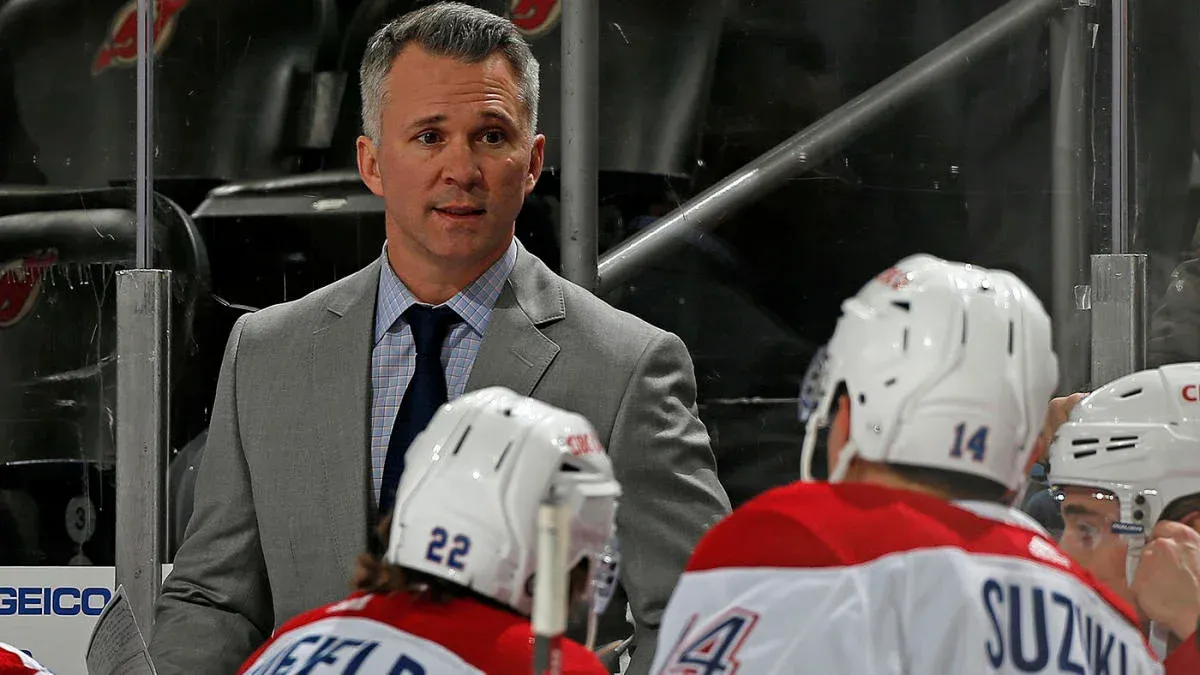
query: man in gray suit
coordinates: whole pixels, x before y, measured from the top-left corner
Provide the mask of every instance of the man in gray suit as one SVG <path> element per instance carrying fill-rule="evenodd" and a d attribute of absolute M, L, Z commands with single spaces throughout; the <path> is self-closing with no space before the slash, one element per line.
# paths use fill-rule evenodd
<path fill-rule="evenodd" d="M 718 481 L 706 431 L 695 412 L 696 387 L 690 357 L 679 338 L 619 311 L 556 275 L 514 240 L 514 219 L 540 175 L 545 138 L 535 134 L 539 69 L 527 45 L 509 21 L 467 6 L 447 3 L 426 7 L 394 21 L 372 37 L 361 67 L 365 135 L 357 140 L 362 180 L 385 201 L 387 244 L 379 262 L 301 299 L 242 317 L 232 331 L 223 363 L 206 448 L 196 482 L 194 511 L 158 605 L 151 649 L 159 673 L 231 673 L 280 624 L 298 613 L 344 596 L 352 561 L 365 547 L 375 512 L 389 500 L 405 449 L 395 439 L 412 434 L 420 406 L 498 384 L 585 416 L 597 427 L 625 491 L 618 522 L 624 555 L 622 580 L 637 627 L 637 649 L 630 672 L 647 672 L 651 659 L 660 615 L 696 540 L 730 508 Z"/>

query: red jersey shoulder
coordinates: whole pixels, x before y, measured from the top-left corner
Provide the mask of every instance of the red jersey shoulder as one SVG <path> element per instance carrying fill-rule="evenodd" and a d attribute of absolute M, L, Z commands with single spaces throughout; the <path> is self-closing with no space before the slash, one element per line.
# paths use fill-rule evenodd
<path fill-rule="evenodd" d="M 1164 663 L 1165 675 L 1193 675 L 1200 672 L 1200 650 L 1197 643 L 1198 633 L 1193 633 L 1191 637 L 1177 646 L 1169 655 Z"/>
<path fill-rule="evenodd" d="M 771 490 L 743 505 L 703 537 L 687 567 L 688 572 L 751 567 L 804 568 L 859 566 L 889 555 L 936 548 L 957 548 L 969 554 L 1005 556 L 1023 559 L 1073 575 L 1124 614 L 1131 616 L 1127 605 L 1075 563 L 1045 537 L 1029 529 L 979 516 L 944 500 L 906 490 L 863 484 L 796 483 Z"/>
<path fill-rule="evenodd" d="M 531 626 L 528 620 L 514 613 L 468 598 L 461 598 L 438 602 L 413 594 L 396 592 L 384 594 L 355 594 L 346 599 L 306 613 L 289 622 L 280 630 L 279 634 L 322 619 L 336 617 L 355 617 L 377 621 L 414 636 L 442 646 L 473 666 L 492 675 L 526 675 L 532 668 L 533 643 Z M 597 658 L 578 643 L 565 641 L 563 648 L 563 672 L 584 675 L 607 673 Z"/>
<path fill-rule="evenodd" d="M 23 653 L 16 648 L 0 642 L 0 675 L 35 675 L 48 672 L 30 658 L 26 658 Z"/>
<path fill-rule="evenodd" d="M 861 565 L 891 554 L 938 547 L 957 547 L 970 553 L 1020 556 L 1067 570 L 1075 568 L 1071 561 L 1046 539 L 1029 530 L 978 516 L 940 499 L 904 490 L 861 484 L 798 483 L 771 490 L 738 509 L 705 537 L 689 565 L 690 572 L 721 567 L 824 567 Z"/>
<path fill-rule="evenodd" d="M 689 565 L 690 571 L 718 567 L 815 567 L 861 565 L 890 554 L 939 547 L 956 547 L 971 553 L 1019 556 L 1071 571 L 1075 565 L 1051 543 L 1033 531 L 979 516 L 938 498 L 903 490 L 864 484 L 797 483 L 769 491 L 741 507 L 711 531 Z"/>
<path fill-rule="evenodd" d="M 496 663 L 492 668 L 484 669 L 491 675 L 527 675 L 533 667 L 533 638 L 531 626 L 527 623 L 522 628 L 513 627 L 497 642 Z M 596 655 L 577 642 L 564 638 L 561 642 L 562 665 L 561 672 L 565 675 L 607 675 L 609 671 L 605 668 Z"/>
<path fill-rule="evenodd" d="M 562 672 L 566 675 L 608 675 L 609 671 L 595 654 L 581 644 L 571 640 L 564 639 L 562 651 L 563 655 L 563 663 Z"/>
<path fill-rule="evenodd" d="M 334 615 L 343 616 L 363 616 L 363 610 L 375 598 L 380 596 L 359 592 L 355 592 L 346 599 L 318 607 L 298 615 L 287 621 L 273 632 L 273 638 L 280 636 L 295 629 Z"/>

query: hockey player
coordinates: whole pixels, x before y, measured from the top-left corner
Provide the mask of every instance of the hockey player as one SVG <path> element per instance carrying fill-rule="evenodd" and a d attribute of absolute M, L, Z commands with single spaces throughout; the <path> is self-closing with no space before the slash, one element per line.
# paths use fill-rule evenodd
<path fill-rule="evenodd" d="M 822 454 L 829 483 L 799 483 L 769 491 L 737 510 L 702 538 L 665 612 L 653 672 L 666 674 L 761 673 L 885 674 L 1160 673 L 1161 668 L 1139 633 L 1131 610 L 1062 553 L 1031 519 L 1009 506 L 1033 457 L 1057 374 L 1048 316 L 1028 287 L 1011 274 L 966 266 L 922 255 L 907 258 L 872 281 L 846 303 L 830 345 L 804 443 L 803 475 L 810 481 Z"/>
<path fill-rule="evenodd" d="M 273 638 L 249 659 L 240 672 L 258 675 L 309 671 L 403 675 L 488 673 L 529 675 L 534 667 L 530 616 L 534 575 L 538 572 L 537 534 L 539 502 L 552 490 L 570 506 L 568 555 L 574 594 L 604 598 L 611 589 L 589 584 L 589 576 L 615 584 L 615 570 L 603 568 L 602 556 L 614 533 L 613 519 L 620 490 L 613 476 L 611 465 L 590 424 L 580 417 L 497 387 L 473 392 L 443 406 L 409 450 L 382 558 L 364 554 L 355 580 L 359 589 L 346 600 L 305 613 L 282 626 Z M 561 672 L 588 675 L 607 673 L 596 656 L 578 642 L 562 641 Z"/>
<path fill-rule="evenodd" d="M 1068 421 L 1058 429 L 1051 447 L 1050 481 L 1060 503 L 1064 526 L 1060 547 L 1137 609 L 1157 650 L 1170 655 L 1166 663 L 1168 672 L 1200 673 L 1200 658 L 1195 635 L 1200 614 L 1200 533 L 1200 435 L 1200 363 L 1184 363 L 1139 372 L 1118 379 L 1092 393 L 1077 406 Z"/>
<path fill-rule="evenodd" d="M 51 673 L 29 655 L 14 647 L 4 643 L 0 643 L 0 675 L 51 675 Z"/>

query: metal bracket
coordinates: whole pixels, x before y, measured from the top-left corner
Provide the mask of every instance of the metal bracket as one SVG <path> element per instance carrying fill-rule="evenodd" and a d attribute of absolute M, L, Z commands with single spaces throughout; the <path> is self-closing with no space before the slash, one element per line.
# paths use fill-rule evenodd
<path fill-rule="evenodd" d="M 160 591 L 165 550 L 165 481 L 169 438 L 171 313 L 170 298 L 171 271 L 142 269 L 117 272 L 117 351 L 116 480 L 116 583 L 125 587 L 134 616 L 147 633 L 153 631 L 153 609 Z"/>
<path fill-rule="evenodd" d="M 1147 254 L 1097 254 L 1091 256 L 1092 324 L 1092 386 L 1099 386 L 1145 367 L 1146 356 L 1146 280 Z"/>

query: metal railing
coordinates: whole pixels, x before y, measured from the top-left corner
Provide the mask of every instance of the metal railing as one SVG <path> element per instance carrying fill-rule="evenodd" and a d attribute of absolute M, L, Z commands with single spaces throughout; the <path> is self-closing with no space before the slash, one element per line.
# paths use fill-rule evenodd
<path fill-rule="evenodd" d="M 562 134 L 563 139 L 561 185 L 562 215 L 561 238 L 563 243 L 561 261 L 563 276 L 592 291 L 597 286 L 599 138 L 598 99 L 599 95 L 599 18 L 598 1 L 563 2 L 562 17 Z"/>
<path fill-rule="evenodd" d="M 819 165 L 899 108 L 941 82 L 967 69 L 977 59 L 1062 8 L 1062 0 L 1012 0 L 911 64 L 848 102 L 682 205 L 604 256 L 598 266 L 600 293 L 612 290 L 633 276 L 637 271 L 670 254 L 683 242 L 683 235 L 693 230 L 712 230 L 740 209 L 760 199 L 773 190 Z"/>

